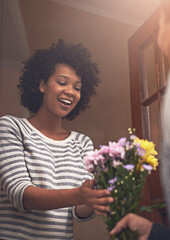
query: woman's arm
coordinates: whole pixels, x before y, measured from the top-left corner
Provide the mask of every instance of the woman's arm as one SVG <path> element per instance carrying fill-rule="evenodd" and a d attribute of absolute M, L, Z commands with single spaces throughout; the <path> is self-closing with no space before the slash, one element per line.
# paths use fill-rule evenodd
<path fill-rule="evenodd" d="M 83 184 L 78 188 L 58 190 L 54 190 L 46 188 L 37 187 L 32 183 L 27 166 L 25 162 L 24 148 L 22 132 L 18 126 L 21 122 L 11 117 L 7 117 L 7 116 L 0 119 L 0 148 L 1 146 L 0 163 L 1 187 L 11 202 L 19 211 L 30 210 L 47 210 L 79 205 L 84 204 L 95 209 L 101 208 L 98 205 L 107 203 L 109 198 L 107 197 L 111 194 L 106 190 L 101 190 L 99 191 L 93 190 L 91 184 Z"/>
<path fill-rule="evenodd" d="M 23 204 L 25 209 L 30 210 L 47 210 L 61 208 L 65 207 L 81 205 L 76 211 L 79 216 L 82 217 L 86 217 L 83 213 L 87 214 L 86 209 L 88 212 L 89 217 L 93 212 L 92 208 L 93 209 L 98 212 L 102 211 L 109 211 L 108 206 L 102 206 L 109 203 L 113 201 L 113 199 L 110 195 L 110 191 L 106 190 L 96 190 L 92 189 L 93 181 L 91 180 L 86 180 L 80 187 L 72 189 L 55 190 L 47 189 L 31 186 L 26 187 L 26 188 L 23 195 Z M 84 204 L 88 206 L 84 206 L 81 204 Z"/>

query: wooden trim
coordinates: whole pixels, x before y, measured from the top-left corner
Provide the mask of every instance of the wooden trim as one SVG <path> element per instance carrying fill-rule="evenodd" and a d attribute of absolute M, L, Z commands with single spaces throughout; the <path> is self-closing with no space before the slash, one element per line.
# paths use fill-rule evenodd
<path fill-rule="evenodd" d="M 140 72 L 139 63 L 139 54 L 137 50 L 138 49 L 142 46 L 143 46 L 144 42 L 149 41 L 149 40 L 151 36 L 151 30 L 157 32 L 158 26 L 158 22 L 160 14 L 160 8 L 158 8 L 154 13 L 137 31 L 129 40 L 128 42 L 129 60 L 129 71 L 130 81 L 131 101 L 131 107 L 132 127 L 136 129 L 136 134 L 140 137 L 142 138 L 142 121 L 141 110 L 140 87 L 139 70 Z"/>
<path fill-rule="evenodd" d="M 150 105 L 151 104 L 156 100 L 158 99 L 158 93 L 157 92 L 155 93 L 149 97 L 145 100 L 141 102 L 141 105 L 145 106 L 145 107 Z"/>

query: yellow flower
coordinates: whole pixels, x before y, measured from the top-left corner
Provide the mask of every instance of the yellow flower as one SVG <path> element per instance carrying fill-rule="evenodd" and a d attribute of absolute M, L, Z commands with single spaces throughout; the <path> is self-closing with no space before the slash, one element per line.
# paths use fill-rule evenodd
<path fill-rule="evenodd" d="M 141 139 L 137 138 L 134 141 L 134 143 L 139 143 L 141 147 L 141 148 L 145 150 L 145 152 L 144 156 L 141 157 L 140 162 L 138 165 L 138 168 L 142 169 L 142 164 L 145 163 L 146 163 L 153 167 L 154 170 L 156 170 L 156 168 L 158 165 L 158 159 L 154 156 L 158 154 L 156 150 L 155 149 L 155 144 L 151 141 Z"/>
<path fill-rule="evenodd" d="M 145 162 L 149 164 L 149 165 L 153 167 L 154 170 L 156 170 L 156 168 L 158 165 L 158 159 L 156 158 L 152 155 L 148 156 L 148 157 Z"/>
<path fill-rule="evenodd" d="M 139 143 L 142 149 L 143 148 L 145 151 L 145 155 L 151 155 L 149 154 L 156 155 L 158 154 L 156 150 L 155 149 L 155 144 L 151 141 L 141 139 L 137 138 L 133 141 L 136 143 Z M 145 159 L 145 156 L 144 157 Z"/>

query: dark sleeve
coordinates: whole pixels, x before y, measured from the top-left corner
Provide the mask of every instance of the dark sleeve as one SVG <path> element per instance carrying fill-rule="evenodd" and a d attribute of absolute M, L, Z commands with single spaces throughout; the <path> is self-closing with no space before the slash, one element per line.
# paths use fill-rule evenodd
<path fill-rule="evenodd" d="M 162 240 L 160 239 L 166 240 L 170 240 L 170 228 L 166 226 L 156 223 L 154 223 L 151 230 L 148 240 Z"/>

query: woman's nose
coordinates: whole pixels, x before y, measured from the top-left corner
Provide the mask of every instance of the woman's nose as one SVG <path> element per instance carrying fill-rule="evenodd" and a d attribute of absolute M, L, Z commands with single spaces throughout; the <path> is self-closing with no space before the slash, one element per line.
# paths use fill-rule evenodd
<path fill-rule="evenodd" d="M 64 91 L 65 93 L 66 94 L 70 96 L 73 96 L 74 94 L 74 88 L 71 86 L 67 86 Z"/>

